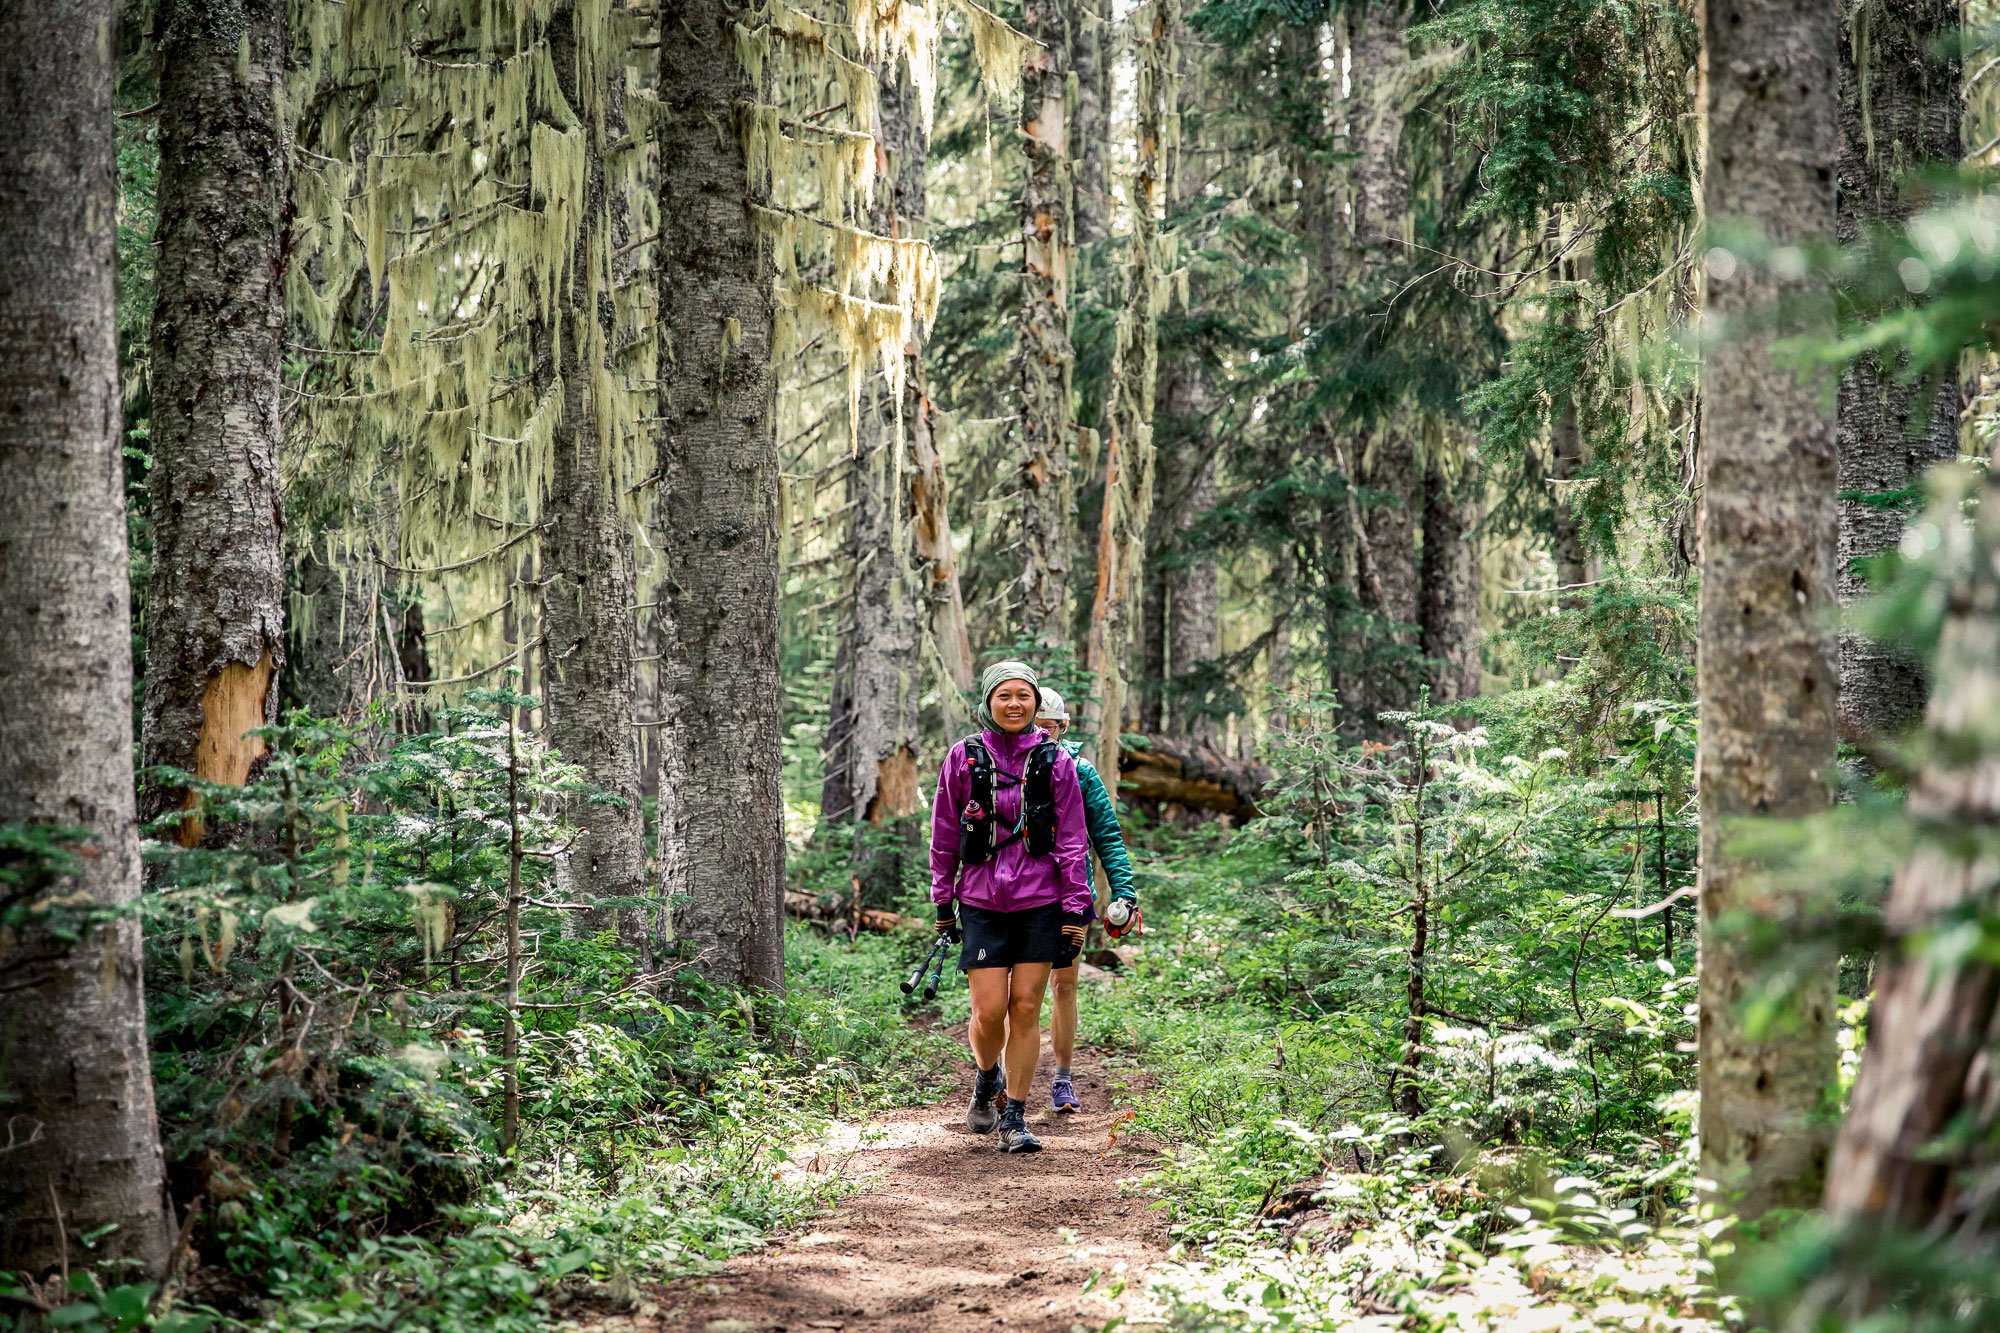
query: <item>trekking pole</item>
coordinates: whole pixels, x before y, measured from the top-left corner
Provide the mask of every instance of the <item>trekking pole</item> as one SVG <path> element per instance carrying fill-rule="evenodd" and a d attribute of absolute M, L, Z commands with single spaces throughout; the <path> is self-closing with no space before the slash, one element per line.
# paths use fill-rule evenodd
<path fill-rule="evenodd" d="M 926 973 L 930 971 L 933 960 L 940 958 L 948 942 L 945 936 L 939 934 L 931 949 L 910 975 L 902 982 L 900 987 L 903 994 L 908 995 L 915 991 L 919 985 L 923 983 Z"/>
<path fill-rule="evenodd" d="M 930 976 L 925 986 L 923 998 L 927 1001 L 935 1000 L 940 985 L 942 973 L 948 956 L 948 950 L 939 949 L 936 953 L 936 960 Z M 940 943 L 946 942 L 945 937 L 940 936 Z"/>

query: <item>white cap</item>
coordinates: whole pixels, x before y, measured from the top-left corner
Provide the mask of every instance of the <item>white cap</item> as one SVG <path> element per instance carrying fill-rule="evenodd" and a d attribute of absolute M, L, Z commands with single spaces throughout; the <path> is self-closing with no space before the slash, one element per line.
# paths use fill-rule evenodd
<path fill-rule="evenodd" d="M 1060 694 L 1048 687 L 1044 686 L 1039 688 L 1040 702 L 1037 716 L 1065 722 L 1070 720 L 1065 703 Z"/>

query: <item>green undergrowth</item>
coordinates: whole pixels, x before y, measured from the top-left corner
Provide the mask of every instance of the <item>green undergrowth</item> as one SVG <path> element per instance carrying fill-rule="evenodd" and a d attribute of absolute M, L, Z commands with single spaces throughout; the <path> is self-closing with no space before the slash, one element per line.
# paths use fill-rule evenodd
<path fill-rule="evenodd" d="M 1684 908 L 1670 947 L 1661 918 L 1612 915 L 1649 906 L 1693 867 L 1693 825 L 1684 805 L 1690 737 L 1682 706 L 1638 709 L 1625 751 L 1585 768 L 1556 751 L 1521 752 L 1530 728 L 1505 715 L 1471 732 L 1412 715 L 1398 744 L 1349 749 L 1334 740 L 1281 757 L 1281 794 L 1273 815 L 1243 830 L 1152 828 L 1137 833 L 1148 932 L 1131 965 L 1089 987 L 1082 1009 L 1085 1040 L 1132 1058 L 1150 1088 L 1136 1100 L 1136 1125 L 1164 1149 L 1145 1186 L 1170 1216 L 1174 1260 L 1151 1283 L 1160 1316 L 1174 1329 L 1704 1329 L 1718 1326 L 1692 1200 L 1692 920 Z M 1406 1043 L 1414 901 L 1420 889 L 1428 911 L 1421 1049 L 1413 1063 Z"/>
<path fill-rule="evenodd" d="M 165 1297 L 78 1253 L 67 1291 L 0 1287 L 0 1327 L 236 1329 L 520 1331 L 551 1327 L 577 1299 L 629 1308 L 643 1300 L 642 1284 L 702 1270 L 827 1207 L 849 1186 L 818 1149 L 834 1124 L 934 1094 L 951 1066 L 942 1038 L 910 1022 L 898 988 L 911 940 L 828 941 L 800 927 L 787 934 L 787 991 L 754 996 L 710 985 L 662 939 L 643 952 L 620 942 L 617 918 L 577 912 L 548 852 L 573 839 L 566 813 L 593 796 L 562 760 L 509 720 L 532 701 L 496 690 L 438 712 L 433 729 L 373 755 L 356 733 L 300 716 L 267 731 L 272 755 L 244 789 L 197 788 L 206 825 L 232 831 L 226 846 L 179 848 L 173 815 L 154 830 L 143 915 L 154 1073 L 170 1187 L 187 1228 L 185 1253 Z M 520 915 L 519 1005 L 508 1005 L 508 912 Z M 509 1010 L 518 1017 L 518 1061 L 505 1056 Z"/>

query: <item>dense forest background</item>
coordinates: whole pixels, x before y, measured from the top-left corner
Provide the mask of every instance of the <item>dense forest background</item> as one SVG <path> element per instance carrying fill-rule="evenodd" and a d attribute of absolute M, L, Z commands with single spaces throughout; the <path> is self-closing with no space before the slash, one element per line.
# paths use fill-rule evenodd
<path fill-rule="evenodd" d="M 47 0 L 0 20 L 0 1039 L 0 1317 L 22 1326 L 529 1329 L 622 1309 L 816 1214 L 853 1186 L 809 1146 L 952 1085 L 964 991 L 912 1006 L 895 985 L 923 950 L 928 798 L 984 663 L 1024 657 L 1061 691 L 1122 802 L 1147 918 L 1140 947 L 1090 951 L 1084 1039 L 1116 1063 L 1177 1248 L 1132 1317 L 1176 1328 L 1960 1328 L 2000 1323 L 1996 1217 L 2000 507 L 1990 506 L 2000 127 L 1989 13 L 1930 0 L 1142 0 L 117 0 Z"/>

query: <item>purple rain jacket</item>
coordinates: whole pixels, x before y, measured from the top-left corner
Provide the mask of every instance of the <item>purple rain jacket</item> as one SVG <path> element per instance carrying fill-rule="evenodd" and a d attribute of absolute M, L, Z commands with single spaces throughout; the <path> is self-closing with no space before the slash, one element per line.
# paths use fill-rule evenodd
<path fill-rule="evenodd" d="M 1024 838 L 1002 846 L 986 864 L 961 865 L 960 814 L 970 794 L 971 775 L 963 740 L 953 746 L 943 765 L 934 804 L 930 858 L 933 880 L 931 894 L 934 904 L 944 905 L 956 899 L 987 910 L 1018 911 L 1060 901 L 1064 912 L 1088 916 L 1093 910 L 1085 811 L 1074 759 L 1058 745 L 1052 775 L 1052 794 L 1056 818 L 1055 845 L 1051 857 L 1032 857 Z M 1047 733 L 1033 726 L 1018 735 L 986 730 L 980 734 L 995 763 L 996 844 L 1019 824 L 1024 793 L 1021 784 L 1003 782 L 1001 774 L 1023 777 L 1031 750 Z"/>

